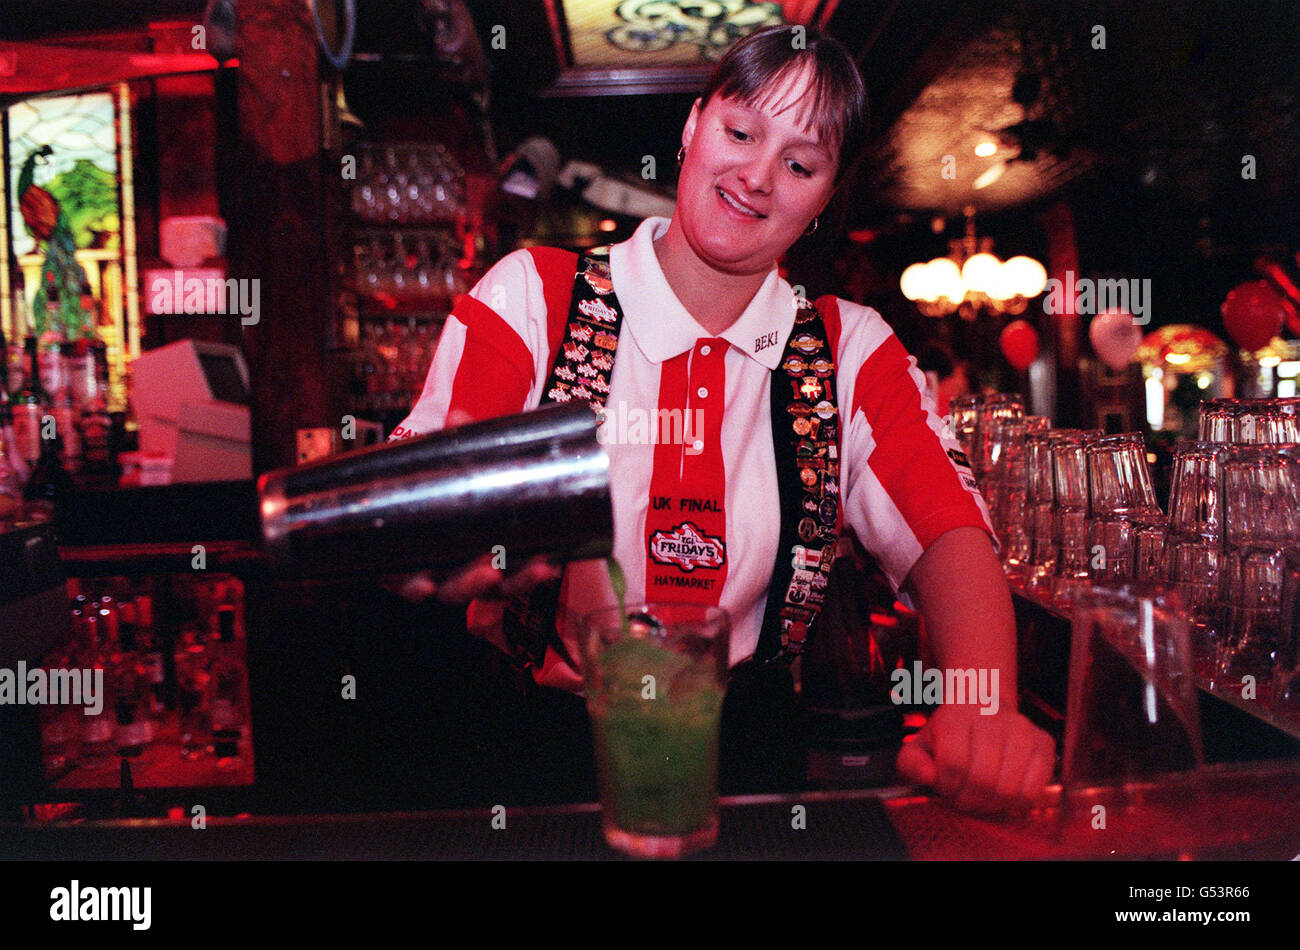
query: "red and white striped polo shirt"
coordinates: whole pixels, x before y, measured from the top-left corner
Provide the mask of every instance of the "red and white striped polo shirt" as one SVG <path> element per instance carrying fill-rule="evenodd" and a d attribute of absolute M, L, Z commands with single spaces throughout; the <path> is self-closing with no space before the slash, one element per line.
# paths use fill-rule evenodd
<path fill-rule="evenodd" d="M 752 654 L 757 644 L 778 542 L 779 507 L 771 429 L 769 386 L 795 322 L 795 296 L 774 267 L 738 321 L 715 339 L 682 307 L 662 274 L 651 242 L 668 228 L 668 219 L 650 218 L 609 254 L 614 290 L 624 312 L 602 434 L 610 455 L 615 534 L 614 551 L 628 579 L 628 603 L 646 599 L 647 513 L 651 502 L 657 440 L 680 442 L 682 454 L 708 451 L 695 437 L 720 428 L 721 464 L 708 470 L 716 495 L 725 499 L 725 582 L 700 593 L 699 601 L 721 604 L 733 617 L 730 659 L 734 665 Z M 829 327 L 838 319 L 837 400 L 843 419 L 840 454 L 843 522 L 876 558 L 897 590 L 927 546 L 948 530 L 975 525 L 993 535 L 986 508 L 966 468 L 959 468 L 948 453 L 960 449 L 925 395 L 925 378 L 878 312 L 846 300 L 821 307 Z M 550 248 L 511 252 L 493 267 L 447 318 L 421 397 L 393 438 L 410 437 L 439 429 L 452 408 L 479 420 L 538 407 L 562 326 L 548 326 L 548 310 L 567 313 L 574 280 L 573 256 Z M 564 574 L 559 622 L 568 642 L 583 612 L 614 603 L 604 561 L 570 563 Z M 496 624 L 500 607 L 476 602 L 470 609 L 471 628 Z M 687 405 L 660 405 L 660 392 L 684 392 Z"/>

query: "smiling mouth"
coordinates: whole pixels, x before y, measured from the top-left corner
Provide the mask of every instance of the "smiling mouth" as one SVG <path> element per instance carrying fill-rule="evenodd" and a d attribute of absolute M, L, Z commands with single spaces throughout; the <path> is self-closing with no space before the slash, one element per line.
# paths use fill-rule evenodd
<path fill-rule="evenodd" d="M 767 215 L 761 214 L 742 204 L 723 189 L 719 187 L 715 189 L 725 204 L 742 214 L 752 217 L 762 219 Z"/>

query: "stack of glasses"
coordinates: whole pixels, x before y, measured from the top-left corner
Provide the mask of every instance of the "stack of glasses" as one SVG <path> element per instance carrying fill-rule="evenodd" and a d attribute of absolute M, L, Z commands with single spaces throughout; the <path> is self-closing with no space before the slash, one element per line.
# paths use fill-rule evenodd
<path fill-rule="evenodd" d="M 1147 459 L 1145 441 L 1139 432 L 1092 437 L 1085 445 L 1088 480 L 1088 541 L 1090 578 L 1104 582 L 1151 581 L 1158 572 L 1167 521 L 1158 504 Z"/>
<path fill-rule="evenodd" d="M 1195 671 L 1199 679 L 1209 684 L 1215 682 L 1222 634 L 1221 613 L 1221 588 L 1224 534 L 1223 465 L 1229 448 L 1226 444 L 1210 441 L 1178 442 L 1175 450 L 1169 505 L 1168 533 L 1159 578 L 1178 588 L 1188 611 Z"/>
<path fill-rule="evenodd" d="M 1296 662 L 1297 617 L 1283 611 L 1284 602 L 1296 606 L 1295 588 L 1300 585 L 1300 575 L 1287 566 L 1300 560 L 1300 398 L 1216 399 L 1202 403 L 1197 442 L 1180 442 L 1175 453 L 1164 579 L 1181 590 L 1190 610 L 1197 676 L 1205 684 L 1239 693 L 1300 711 L 1300 667 Z"/>
<path fill-rule="evenodd" d="M 1300 443 L 1300 396 L 1268 399 L 1240 399 L 1224 398 L 1202 402 L 1199 419 L 1199 439 L 1203 441 L 1230 444 L 1277 444 Z"/>
<path fill-rule="evenodd" d="M 971 411 L 963 403 L 954 414 L 959 439 L 966 435 L 980 464 L 974 468 L 1001 543 L 1004 566 L 1013 585 L 1051 599 L 1057 607 L 1068 607 L 1076 592 L 1091 581 L 1121 582 L 1158 579 L 1166 527 L 1165 517 L 1157 503 L 1143 439 L 1139 433 L 1105 435 L 1099 430 L 1053 429 L 1045 417 L 1011 415 L 1004 407 L 1019 404 L 1019 397 L 988 397 L 994 409 Z"/>
<path fill-rule="evenodd" d="M 1026 434 L 1024 451 L 1025 503 L 1025 520 L 1028 535 L 1029 557 L 1018 572 L 1015 565 L 1007 564 L 1012 583 L 1034 593 L 1050 593 L 1051 579 L 1055 576 L 1057 557 L 1054 528 L 1054 501 L 1055 497 L 1050 450 L 1052 431 L 1048 429 Z M 1009 527 L 1004 525 L 1000 530 L 1006 532 Z"/>
<path fill-rule="evenodd" d="M 1226 526 L 1222 576 L 1223 636 L 1218 649 L 1218 673 L 1225 687 L 1232 689 L 1250 683 L 1245 677 L 1253 677 L 1260 695 L 1268 693 L 1264 687 L 1272 678 L 1274 663 L 1282 649 L 1282 591 L 1287 549 L 1300 545 L 1296 522 L 1300 512 L 1300 447 L 1290 444 L 1284 446 L 1238 445 L 1230 447 L 1223 468 Z"/>
<path fill-rule="evenodd" d="M 1020 396 L 1003 394 L 954 400 L 951 425 L 968 456 L 993 520 L 1009 582 L 1028 593 L 1066 611 L 1087 585 L 1156 584 L 1178 588 L 1189 615 L 1197 679 L 1207 686 L 1237 690 L 1254 683 L 1257 699 L 1300 712 L 1300 398 L 1261 400 L 1215 399 L 1202 404 L 1199 440 L 1180 442 L 1175 451 L 1168 516 L 1158 506 L 1144 438 L 1140 433 L 1104 434 L 1097 430 L 1050 429 L 1046 418 L 1026 416 Z"/>
<path fill-rule="evenodd" d="M 1004 566 L 1011 576 L 1021 576 L 1032 559 L 1032 534 L 1028 526 L 1027 471 L 1029 436 L 1049 431 L 1051 422 L 1045 417 L 1035 416 L 997 418 L 991 421 L 985 443 L 989 464 L 980 485 L 989 507 L 992 520 L 998 528 Z"/>

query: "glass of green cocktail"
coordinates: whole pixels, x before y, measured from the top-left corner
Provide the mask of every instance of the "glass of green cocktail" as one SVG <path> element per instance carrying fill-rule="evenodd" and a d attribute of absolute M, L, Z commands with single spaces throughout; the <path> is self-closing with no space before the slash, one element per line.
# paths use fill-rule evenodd
<path fill-rule="evenodd" d="M 592 719 L 605 839 L 612 847 L 637 857 L 676 857 L 714 844 L 718 826 L 717 770 L 720 717 L 726 682 L 730 625 L 726 611 L 717 607 L 682 604 L 643 604 L 598 610 L 583 618 L 581 633 L 588 708 Z"/>

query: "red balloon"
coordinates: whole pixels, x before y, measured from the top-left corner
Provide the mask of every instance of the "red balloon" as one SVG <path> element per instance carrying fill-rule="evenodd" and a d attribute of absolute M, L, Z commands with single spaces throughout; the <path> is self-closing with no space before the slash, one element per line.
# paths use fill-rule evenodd
<path fill-rule="evenodd" d="M 1226 332 L 1242 349 L 1253 351 L 1266 346 L 1280 331 L 1285 314 L 1284 300 L 1267 280 L 1258 280 L 1240 284 L 1228 293 L 1220 308 Z"/>
<path fill-rule="evenodd" d="M 1007 361 L 1017 370 L 1026 371 L 1039 355 L 1039 337 L 1033 326 L 1025 320 L 1017 320 L 1008 324 L 1000 334 L 999 343 L 1000 348 Z"/>

